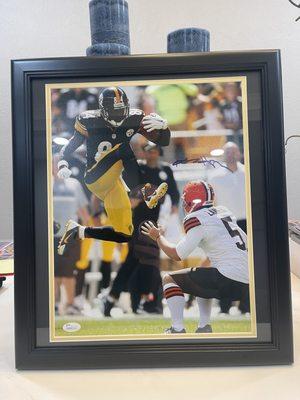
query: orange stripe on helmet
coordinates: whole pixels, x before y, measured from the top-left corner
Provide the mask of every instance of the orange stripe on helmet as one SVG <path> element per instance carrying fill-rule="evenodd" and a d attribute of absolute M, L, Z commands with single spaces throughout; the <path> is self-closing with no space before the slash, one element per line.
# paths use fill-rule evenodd
<path fill-rule="evenodd" d="M 116 103 L 120 103 L 121 101 L 121 97 L 119 91 L 120 90 L 116 87 L 114 87 L 114 91 L 116 96 Z"/>

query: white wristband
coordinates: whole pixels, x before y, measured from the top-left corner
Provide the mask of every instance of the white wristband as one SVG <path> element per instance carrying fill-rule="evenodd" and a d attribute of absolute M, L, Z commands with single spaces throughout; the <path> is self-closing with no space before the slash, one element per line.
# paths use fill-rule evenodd
<path fill-rule="evenodd" d="M 87 227 L 83 226 L 81 226 L 80 224 L 79 229 L 78 235 L 80 239 L 84 239 L 85 237 L 84 232 L 85 234 L 85 228 Z"/>
<path fill-rule="evenodd" d="M 63 160 L 59 161 L 57 165 L 60 170 L 62 167 L 67 167 L 68 169 L 69 165 L 68 162 L 66 160 Z"/>

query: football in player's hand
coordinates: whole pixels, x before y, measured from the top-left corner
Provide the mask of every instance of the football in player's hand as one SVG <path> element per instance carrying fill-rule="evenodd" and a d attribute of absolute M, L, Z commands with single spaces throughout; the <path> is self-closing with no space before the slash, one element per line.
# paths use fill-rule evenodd
<path fill-rule="evenodd" d="M 153 142 L 157 141 L 162 130 L 163 130 L 167 129 L 168 125 L 167 120 L 166 120 L 157 114 L 155 113 L 149 113 L 151 114 L 145 116 L 142 120 L 141 125 L 141 133 L 149 140 Z"/>
<path fill-rule="evenodd" d="M 156 142 L 158 140 L 160 133 L 158 130 L 154 129 L 153 131 L 149 132 L 146 130 L 143 124 L 143 120 L 140 128 L 139 131 L 140 135 L 141 134 L 148 140 L 152 142 Z"/>

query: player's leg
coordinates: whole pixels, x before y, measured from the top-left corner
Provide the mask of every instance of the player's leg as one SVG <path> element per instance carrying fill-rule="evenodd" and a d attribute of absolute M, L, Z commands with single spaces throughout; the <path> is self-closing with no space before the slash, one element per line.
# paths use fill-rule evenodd
<path fill-rule="evenodd" d="M 168 333 L 185 333 L 183 317 L 185 302 L 184 294 L 181 288 L 172 277 L 172 276 L 168 274 L 163 277 L 163 285 L 164 295 L 166 299 L 171 315 L 172 326 L 164 332 Z"/>
<path fill-rule="evenodd" d="M 218 296 L 218 284 L 216 275 L 217 271 L 216 269 L 207 267 L 192 269 L 189 275 L 193 281 L 197 284 L 199 294 L 196 298 L 199 311 L 199 319 L 197 328 L 196 333 L 212 333 L 212 328 L 210 324 L 211 317 L 212 303 L 212 299 L 214 296 Z M 201 297 L 201 293 L 204 297 Z"/>
<path fill-rule="evenodd" d="M 111 278 L 111 264 L 113 260 L 113 256 L 116 245 L 116 243 L 114 242 L 103 241 L 102 244 L 102 258 L 101 262 L 100 271 L 102 275 L 102 279 L 99 283 L 99 291 L 100 293 L 101 289 L 105 289 L 109 287 Z"/>
<path fill-rule="evenodd" d="M 66 314 L 71 315 L 80 314 L 80 309 L 74 304 L 75 292 L 75 270 L 76 262 L 79 258 L 80 252 L 80 242 L 73 242 L 70 248 L 70 251 L 65 255 L 61 257 L 57 255 L 58 261 L 59 259 L 58 265 L 60 269 L 61 283 L 65 290 L 66 295 L 66 299 L 65 310 Z"/>
<path fill-rule="evenodd" d="M 83 226 L 72 220 L 69 220 L 66 225 L 64 233 L 61 239 L 57 248 L 58 255 L 64 255 L 66 248 L 70 246 L 73 242 L 82 239 L 91 238 L 95 239 L 100 240 L 112 241 L 120 243 L 124 243 L 128 242 L 131 238 L 131 236 L 120 232 L 116 232 L 112 226 L 94 227 L 89 227 Z"/>
<path fill-rule="evenodd" d="M 61 239 L 57 248 L 58 255 L 63 255 L 67 247 L 72 243 L 77 240 L 82 239 L 91 238 L 99 240 L 112 241 L 119 243 L 126 243 L 130 241 L 132 235 L 128 235 L 121 232 L 116 232 L 113 226 L 93 227 L 89 227 L 83 226 L 72 220 L 69 220 L 66 225 L 64 233 Z M 127 211 L 131 212 L 130 210 Z"/>
<path fill-rule="evenodd" d="M 133 254 L 132 246 L 129 246 L 129 251 L 126 258 L 124 262 L 121 266 L 113 282 L 112 287 L 109 293 L 104 302 L 104 310 L 103 312 L 105 317 L 110 317 L 110 312 L 111 310 L 119 299 L 121 292 L 127 289 L 127 285 L 130 277 L 136 267 L 137 261 Z"/>
<path fill-rule="evenodd" d="M 160 273 L 159 264 L 157 265 L 147 265 L 146 268 L 148 268 L 148 276 L 145 274 L 143 274 L 143 278 L 145 286 L 145 293 L 150 294 L 147 300 L 143 306 L 144 311 L 151 313 L 162 314 L 162 281 Z"/>
<path fill-rule="evenodd" d="M 129 251 L 129 247 L 128 243 L 125 243 L 118 245 L 120 250 L 120 262 L 122 265 L 125 261 L 127 257 Z"/>
<path fill-rule="evenodd" d="M 139 260 L 134 271 L 131 275 L 128 284 L 128 289 L 130 293 L 131 299 L 131 305 L 133 313 L 138 313 L 141 305 L 141 300 L 142 298 L 146 299 L 148 295 L 152 292 L 153 284 L 152 286 L 153 276 L 153 268 L 157 268 L 152 265 L 147 265 L 144 260 Z"/>
<path fill-rule="evenodd" d="M 110 205 L 111 199 L 115 200 L 114 204 L 115 206 L 118 200 L 113 194 L 110 189 L 117 191 L 116 182 L 120 182 L 125 189 L 125 183 L 120 178 L 123 171 L 123 176 L 126 183 L 126 189 L 122 190 L 126 196 L 127 199 L 121 198 L 125 205 L 128 201 L 128 191 L 137 190 L 140 188 L 145 202 L 149 208 L 155 208 L 161 198 L 163 198 L 167 191 L 168 187 L 167 183 L 161 183 L 158 188 L 153 188 L 153 185 L 144 182 L 139 167 L 132 149 L 126 144 L 121 144 L 116 146 L 112 149 L 87 172 L 85 179 L 87 186 L 96 196 L 104 201 L 104 205 L 107 212 Z M 117 232 L 127 233 L 120 227 L 116 229 L 113 223 L 113 226 Z M 106 201 L 107 194 L 111 194 L 110 198 Z"/>
<path fill-rule="evenodd" d="M 132 155 L 127 154 L 127 156 L 122 159 L 124 167 L 123 177 L 127 185 L 131 192 L 141 192 L 144 200 L 147 206 L 151 209 L 156 207 L 160 199 L 164 197 L 166 193 L 168 188 L 168 184 L 164 182 L 157 187 L 155 187 L 149 183 L 145 183 L 138 164 L 134 155 L 132 151 Z"/>
<path fill-rule="evenodd" d="M 76 267 L 80 270 L 84 270 L 88 268 L 89 264 L 89 254 L 93 241 L 92 239 L 85 239 L 81 241 L 80 246 L 80 257 L 78 261 L 76 263 Z"/>
<path fill-rule="evenodd" d="M 127 191 L 125 186 L 121 179 L 114 182 L 114 186 L 103 196 L 105 209 L 107 213 L 111 226 L 95 227 L 87 227 L 84 232 L 84 236 L 102 240 L 112 241 L 120 243 L 128 242 L 132 235 L 133 231 L 131 206 Z M 100 193 L 94 189 L 94 193 L 100 197 Z"/>
<path fill-rule="evenodd" d="M 140 271 L 140 265 L 138 261 L 137 260 L 136 265 L 129 278 L 128 283 L 128 290 L 130 294 L 130 298 L 131 308 L 133 313 L 136 314 L 140 313 L 140 304 L 142 299 L 142 295 L 145 293 L 141 290 L 140 283 L 141 274 Z"/>
<path fill-rule="evenodd" d="M 58 252 L 61 256 L 68 245 L 76 239 L 92 238 L 100 240 L 112 241 L 120 243 L 126 243 L 131 239 L 133 230 L 131 207 L 126 188 L 124 183 L 120 177 L 124 166 L 122 161 L 127 157 L 132 157 L 133 153 L 129 146 L 117 145 L 105 154 L 85 175 L 85 182 L 89 190 L 96 195 L 99 199 L 104 201 L 104 205 L 112 226 L 92 227 L 84 227 L 71 220 L 67 223 L 65 231 L 58 247 Z M 165 195 L 167 188 L 160 185 L 146 201 L 147 205 L 151 208 L 155 207 L 160 199 Z M 131 153 L 127 154 L 128 150 Z"/>
<path fill-rule="evenodd" d="M 196 332 L 197 333 L 211 333 L 212 329 L 210 323 L 211 316 L 212 304 L 213 299 L 209 299 L 198 297 L 196 297 L 197 302 L 199 310 L 199 319 L 198 326 Z"/>
<path fill-rule="evenodd" d="M 129 292 L 130 296 L 130 300 L 132 312 L 136 314 L 140 311 L 139 308 L 141 300 L 142 294 L 144 292 L 141 292 L 140 287 L 140 264 L 138 260 L 136 260 L 135 267 L 131 274 L 130 275 L 127 284 L 127 288 Z"/>
<path fill-rule="evenodd" d="M 66 276 L 62 278 L 62 285 L 63 285 L 65 289 L 67 305 L 66 312 L 69 315 L 78 314 L 80 310 L 76 307 L 74 306 L 75 290 L 75 277 L 73 276 Z"/>
<path fill-rule="evenodd" d="M 77 298 L 78 299 L 83 293 L 85 286 L 85 276 L 87 272 L 90 272 L 91 263 L 89 262 L 86 269 L 79 269 L 77 266 L 75 273 L 76 271 L 76 277 L 75 294 L 75 298 Z"/>
<path fill-rule="evenodd" d="M 103 192 L 103 188 L 101 188 L 101 183 L 104 179 L 98 181 L 98 185 L 89 185 L 89 188 L 98 198 L 103 199 L 107 214 L 112 226 L 90 227 L 83 226 L 72 220 L 69 220 L 66 225 L 65 231 L 58 245 L 58 254 L 63 255 L 66 249 L 74 240 L 90 238 L 121 243 L 128 242 L 131 238 L 133 230 L 131 206 L 125 187 L 120 179 L 114 182 L 114 186 L 109 191 Z"/>
<path fill-rule="evenodd" d="M 58 312 L 59 305 L 60 299 L 61 279 L 61 272 L 60 263 L 61 261 L 59 257 L 55 251 L 54 256 L 54 278 L 55 276 L 54 283 L 55 305 L 55 312 Z M 54 244 L 55 248 L 57 247 L 60 239 L 56 237 L 54 237 Z"/>
<path fill-rule="evenodd" d="M 102 275 L 102 279 L 99 286 L 99 291 L 100 293 L 101 289 L 106 289 L 110 286 L 111 274 L 112 267 L 111 266 L 111 262 L 106 262 L 102 260 L 101 262 L 100 271 Z"/>
<path fill-rule="evenodd" d="M 249 287 L 242 290 L 241 297 L 239 305 L 239 309 L 243 315 L 250 312 L 250 302 L 249 291 Z"/>
<path fill-rule="evenodd" d="M 108 218 L 115 230 L 115 231 L 123 234 L 127 236 L 131 236 L 133 232 L 132 217 L 131 205 L 125 185 L 121 179 L 118 179 L 115 183 L 113 189 L 109 191 L 105 197 L 104 202 L 104 206 L 108 216 Z"/>
<path fill-rule="evenodd" d="M 219 302 L 220 310 L 221 313 L 224 314 L 229 314 L 229 311 L 231 307 L 232 303 L 231 299 L 229 298 L 224 298 L 222 297 Z"/>
<path fill-rule="evenodd" d="M 75 290 L 75 301 L 80 303 L 84 302 L 82 297 L 83 291 L 85 284 L 85 276 L 86 272 L 90 270 L 91 262 L 89 258 L 89 254 L 93 243 L 93 239 L 85 239 L 81 240 L 80 245 L 80 255 L 79 259 L 76 263 L 76 271 L 75 277 L 76 281 Z M 90 221 L 91 225 L 93 222 L 93 218 L 91 218 Z"/>
<path fill-rule="evenodd" d="M 190 294 L 196 296 L 200 314 L 200 319 L 196 333 L 207 332 L 212 332 L 209 322 L 210 322 L 211 306 L 211 301 L 205 301 L 214 298 L 219 298 L 219 288 L 216 274 L 218 271 L 213 268 L 202 268 L 193 268 L 181 270 L 166 275 L 163 279 L 164 291 L 167 302 L 170 309 L 171 315 L 178 316 L 183 320 L 183 311 L 185 303 L 184 301 L 176 301 L 176 293 L 179 293 L 177 287 L 184 293 Z M 168 294 L 175 294 L 175 301 L 169 300 L 168 302 Z"/>
<path fill-rule="evenodd" d="M 141 187 L 144 181 L 138 164 L 133 151 L 128 144 L 123 143 L 117 145 L 112 149 L 105 153 L 105 154 L 91 169 L 87 171 L 85 178 L 85 182 L 90 191 L 94 193 L 100 199 L 104 200 L 106 196 L 115 185 L 122 175 L 125 181 L 128 191 L 137 190 Z M 154 197 L 158 197 L 155 205 L 152 198 L 150 209 L 156 206 L 158 200 L 159 200 L 158 196 L 163 197 L 162 190 L 159 190 Z M 145 203 L 149 204 L 148 199 Z"/>
<path fill-rule="evenodd" d="M 55 276 L 54 280 L 55 294 L 55 313 L 57 314 L 59 310 L 60 294 L 61 286 L 61 282 L 62 278 L 60 277 Z"/>
<path fill-rule="evenodd" d="M 137 261 L 132 252 L 132 251 L 129 250 L 129 252 L 125 261 L 120 267 L 120 268 L 115 278 L 111 289 L 109 294 L 113 301 L 118 300 L 120 296 L 121 292 L 127 289 L 127 285 L 130 277 L 136 267 Z"/>
<path fill-rule="evenodd" d="M 124 167 L 122 159 L 126 156 L 131 156 L 131 148 L 122 144 L 116 146 L 105 154 L 91 169 L 86 172 L 85 178 L 85 182 L 89 190 L 104 202 L 104 206 L 111 224 L 111 226 L 95 227 L 89 227 L 85 233 L 86 237 L 91 237 L 97 239 L 118 242 L 128 242 L 133 232 L 131 208 L 126 187 L 120 177 Z M 126 155 L 129 150 L 130 154 Z"/>
<path fill-rule="evenodd" d="M 75 277 L 76 282 L 75 287 L 75 304 L 83 304 L 83 291 L 85 284 L 85 276 L 86 272 L 90 270 L 91 263 L 89 259 L 89 254 L 93 241 L 92 239 L 83 239 L 80 244 L 80 256 L 78 261 L 76 262 Z"/>
<path fill-rule="evenodd" d="M 240 308 L 243 313 L 250 312 L 250 307 L 249 288 L 249 284 L 244 283 L 232 280 L 220 274 L 221 278 L 220 280 L 222 283 L 221 292 L 221 296 L 229 299 L 231 302 L 236 301 L 240 301 Z"/>

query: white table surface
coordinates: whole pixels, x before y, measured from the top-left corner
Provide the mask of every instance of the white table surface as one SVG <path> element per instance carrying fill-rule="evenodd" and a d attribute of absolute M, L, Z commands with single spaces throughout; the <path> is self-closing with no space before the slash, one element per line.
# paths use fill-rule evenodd
<path fill-rule="evenodd" d="M 8 278 L 4 290 L 0 291 L 0 400 L 92 400 L 96 399 L 107 400 L 151 400 L 199 400 L 227 400 L 258 400 L 262 399 L 283 400 L 300 400 L 300 280 L 292 275 L 294 322 L 295 350 L 295 364 L 291 366 L 215 368 L 139 370 L 114 370 L 39 372 L 17 372 L 14 368 L 13 302 L 13 277 Z"/>

